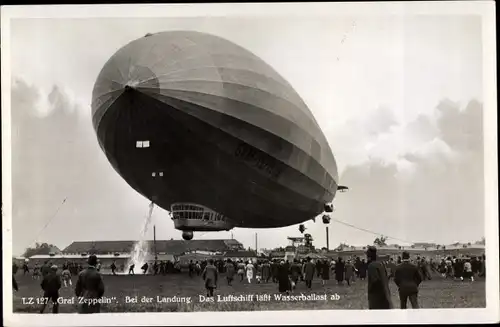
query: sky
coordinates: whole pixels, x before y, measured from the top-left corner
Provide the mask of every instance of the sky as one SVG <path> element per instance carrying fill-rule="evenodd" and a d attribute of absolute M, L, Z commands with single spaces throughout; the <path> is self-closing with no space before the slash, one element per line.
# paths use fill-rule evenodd
<path fill-rule="evenodd" d="M 11 21 L 12 119 L 13 253 L 18 255 L 35 242 L 48 242 L 64 248 L 73 241 L 138 239 L 148 208 L 148 201 L 132 189 L 113 169 L 98 145 L 90 117 L 91 92 L 97 76 L 107 59 L 125 44 L 148 33 L 171 30 L 192 30 L 214 34 L 239 44 L 257 55 L 273 67 L 289 82 L 310 108 L 327 139 L 339 165 L 340 184 L 349 186 L 350 192 L 337 194 L 328 243 L 332 249 L 342 242 L 352 245 L 370 245 L 379 234 L 389 236 L 388 243 L 433 242 L 440 244 L 475 241 L 484 236 L 483 107 L 481 20 L 480 16 L 393 16 L 261 18 L 213 18 L 16 19 Z M 258 236 L 258 249 L 287 245 L 286 236 L 300 236 L 296 225 L 277 229 L 257 230 L 236 228 L 230 232 L 194 233 L 197 239 L 217 239 L 234 237 L 248 247 L 255 247 L 255 232 Z M 155 208 L 152 219 L 158 239 L 181 238 L 164 209 Z M 304 223 L 318 248 L 326 245 L 325 226 L 319 220 Z M 373 232 L 363 231 L 346 225 L 342 222 Z"/>

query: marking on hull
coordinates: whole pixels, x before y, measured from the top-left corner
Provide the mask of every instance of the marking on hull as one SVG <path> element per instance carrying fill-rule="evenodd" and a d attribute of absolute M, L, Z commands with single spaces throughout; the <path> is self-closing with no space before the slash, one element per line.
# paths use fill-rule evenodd
<path fill-rule="evenodd" d="M 237 158 L 239 158 L 260 170 L 265 172 L 277 179 L 283 172 L 283 168 L 277 166 L 276 160 L 269 159 L 263 152 L 241 141 L 234 153 Z"/>

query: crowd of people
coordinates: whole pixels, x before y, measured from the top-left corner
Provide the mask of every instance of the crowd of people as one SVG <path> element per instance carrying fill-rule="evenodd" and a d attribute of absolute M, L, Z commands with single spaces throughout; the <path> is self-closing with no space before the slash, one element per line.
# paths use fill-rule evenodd
<path fill-rule="evenodd" d="M 294 291 L 299 283 L 303 282 L 309 291 L 312 287 L 312 282 L 315 277 L 321 278 L 323 287 L 327 284 L 332 273 L 338 285 L 346 283 L 348 287 L 358 279 L 363 280 L 367 279 L 369 309 L 389 309 L 393 307 L 389 285 L 391 279 L 397 285 L 400 299 L 400 308 L 406 309 L 409 300 L 413 308 L 419 308 L 418 299 L 418 288 L 423 281 L 432 279 L 436 275 L 462 281 L 467 280 L 474 281 L 474 277 L 485 277 L 485 256 L 477 257 L 450 257 L 444 258 L 439 262 L 419 256 L 411 260 L 408 252 L 404 252 L 396 258 L 378 258 L 376 247 L 369 247 L 366 253 L 367 260 L 356 257 L 345 261 L 341 258 L 334 260 L 328 260 L 305 258 L 301 260 L 296 259 L 291 262 L 284 260 L 261 260 L 245 262 L 241 260 L 208 260 L 208 262 L 190 262 L 189 269 L 189 276 L 200 275 L 204 278 L 208 297 L 212 297 L 219 280 L 219 275 L 225 273 L 227 284 L 231 285 L 235 277 L 241 282 L 254 283 L 267 283 L 272 282 L 278 284 L 278 292 L 290 293 Z"/>
<path fill-rule="evenodd" d="M 52 313 L 58 313 L 59 305 L 59 292 L 62 287 L 70 287 L 73 285 L 72 280 L 72 275 L 78 276 L 74 291 L 75 295 L 84 300 L 78 301 L 79 313 L 96 313 L 100 312 L 100 303 L 92 300 L 103 298 L 104 292 L 104 283 L 101 275 L 99 271 L 101 265 L 94 254 L 88 257 L 88 265 L 85 269 L 80 265 L 75 265 L 71 263 L 67 263 L 63 264 L 61 274 L 58 266 L 47 261 L 40 267 L 37 264 L 33 269 L 33 278 L 37 279 L 41 278 L 41 288 L 43 292 L 43 297 L 42 306 L 39 311 L 43 314 L 48 304 L 52 301 Z M 13 286 L 14 290 L 18 291 L 18 284 L 15 278 L 18 268 L 16 264 L 13 264 Z M 27 263 L 23 263 L 23 270 L 24 274 L 29 273 L 29 268 Z"/>
<path fill-rule="evenodd" d="M 33 279 L 39 279 L 46 275 L 50 270 L 51 265 L 47 259 L 41 267 L 37 262 L 32 268 L 29 267 L 28 262 L 24 262 L 21 268 L 22 268 L 23 275 L 28 275 L 31 270 L 32 275 L 31 275 Z M 66 271 L 71 276 L 77 276 L 80 272 L 84 270 L 84 266 L 80 263 L 72 261 L 66 261 L 62 266 L 62 271 Z M 14 262 L 13 267 L 13 272 L 15 276 L 19 268 Z M 96 267 L 97 270 L 100 270 L 101 266 L 100 262 L 97 262 Z"/>
<path fill-rule="evenodd" d="M 241 283 L 276 283 L 279 292 L 292 293 L 303 282 L 304 289 L 311 290 L 314 278 L 320 278 L 325 287 L 332 276 L 337 284 L 349 286 L 357 280 L 367 280 L 369 309 L 387 309 L 392 307 L 388 281 L 394 280 L 398 288 L 401 302 L 400 307 L 405 309 L 408 299 L 413 308 L 418 308 L 418 288 L 421 282 L 437 276 L 463 281 L 485 276 L 485 256 L 473 257 L 444 257 L 440 261 L 417 256 L 412 260 L 406 251 L 396 258 L 378 257 L 375 247 L 369 247 L 366 253 L 367 260 L 358 256 L 352 257 L 345 260 L 340 257 L 335 260 L 304 258 L 290 261 L 278 259 L 238 260 L 227 259 L 194 261 L 190 260 L 186 267 L 190 278 L 200 277 L 204 280 L 207 296 L 212 297 L 222 274 L 224 274 L 228 287 L 236 280 Z M 104 285 L 100 274 L 101 264 L 95 255 L 91 255 L 88 260 L 88 267 L 84 269 L 82 265 L 72 262 L 67 262 L 62 265 L 62 271 L 59 275 L 57 265 L 52 265 L 47 261 L 40 267 L 35 263 L 32 275 L 34 279 L 42 279 L 41 285 L 45 297 L 54 301 L 53 312 L 58 312 L 57 299 L 60 287 L 72 287 L 72 276 L 78 276 L 74 294 L 95 298 L 101 298 L 104 292 Z M 163 275 L 181 272 L 180 262 L 165 261 L 146 263 L 141 267 L 143 274 Z M 100 308 L 96 305 L 90 306 L 80 307 L 80 313 L 99 312 Z M 13 264 L 13 286 L 16 291 L 18 286 L 14 276 L 20 268 Z M 28 274 L 30 270 L 26 262 L 22 265 L 24 275 Z M 114 261 L 110 266 L 112 274 L 116 274 L 117 267 Z M 134 274 L 135 265 L 130 265 L 128 274 Z M 45 302 L 40 313 L 45 310 Z"/>

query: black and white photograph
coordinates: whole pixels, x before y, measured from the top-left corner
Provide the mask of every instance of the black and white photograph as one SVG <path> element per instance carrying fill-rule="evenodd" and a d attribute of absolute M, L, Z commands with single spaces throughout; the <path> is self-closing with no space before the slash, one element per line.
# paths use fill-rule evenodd
<path fill-rule="evenodd" d="M 8 326 L 51 325 L 193 325 L 306 324 L 499 322 L 497 126 L 495 29 L 494 2 L 332 3 L 35 6 L 2 6 L 2 191 L 4 315 Z"/>

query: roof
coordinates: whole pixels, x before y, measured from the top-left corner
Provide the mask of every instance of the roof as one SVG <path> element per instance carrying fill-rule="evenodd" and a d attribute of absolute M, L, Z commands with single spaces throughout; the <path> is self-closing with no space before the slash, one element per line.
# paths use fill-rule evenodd
<path fill-rule="evenodd" d="M 412 253 L 418 252 L 419 253 L 425 252 L 426 253 L 430 253 L 455 250 L 465 251 L 468 250 L 476 250 L 480 251 L 485 249 L 485 245 L 476 244 L 466 245 L 465 248 L 463 243 L 457 244 L 445 245 L 445 249 L 441 245 L 438 250 L 437 246 L 433 247 L 426 247 L 413 245 L 413 247 L 409 245 L 405 245 L 399 246 L 395 245 L 391 245 L 380 247 L 381 246 L 376 246 L 378 252 L 382 254 L 386 253 L 395 252 L 399 252 L 406 251 Z M 339 251 L 335 250 L 327 252 L 330 254 L 333 253 L 360 253 L 366 251 L 367 246 L 349 246 Z"/>
<path fill-rule="evenodd" d="M 58 259 L 82 259 L 88 258 L 89 255 L 71 254 L 46 255 L 42 254 L 43 255 L 34 255 L 30 257 L 30 260 L 41 259 L 53 260 Z M 116 256 L 113 254 L 102 254 L 98 256 L 98 259 L 110 259 L 115 258 L 113 259 L 126 258 L 130 258 L 130 254 L 122 254 L 118 256 Z"/>
<path fill-rule="evenodd" d="M 156 251 L 159 253 L 180 254 L 188 251 L 199 250 L 203 250 L 217 252 L 223 252 L 231 250 L 231 248 L 242 244 L 235 240 L 221 240 L 191 240 L 187 241 L 183 240 L 156 240 Z M 98 254 L 111 253 L 127 253 L 132 251 L 134 246 L 137 241 L 129 240 L 131 241 L 86 241 L 82 242 L 78 241 L 71 244 L 62 251 L 65 253 L 84 253 L 93 252 Z M 151 240 L 146 240 L 146 244 L 150 252 L 154 252 L 154 242 Z"/>
<path fill-rule="evenodd" d="M 237 258 L 250 257 L 257 257 L 257 256 L 256 252 L 252 251 L 229 251 L 224 254 L 225 257 L 233 257 Z"/>

